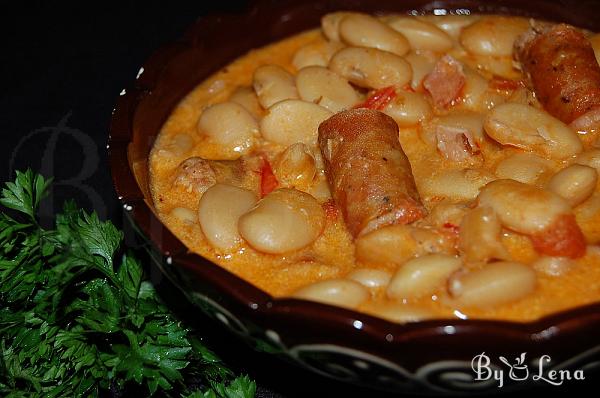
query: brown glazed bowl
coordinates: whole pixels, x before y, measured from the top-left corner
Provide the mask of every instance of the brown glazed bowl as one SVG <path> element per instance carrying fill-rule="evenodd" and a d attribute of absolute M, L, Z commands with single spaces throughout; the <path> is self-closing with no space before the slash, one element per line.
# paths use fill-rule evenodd
<path fill-rule="evenodd" d="M 381 0 L 259 1 L 253 3 L 245 14 L 215 15 L 199 19 L 180 40 L 158 50 L 141 68 L 136 80 L 120 94 L 113 115 L 109 140 L 110 163 L 115 187 L 126 213 L 140 234 L 150 242 L 152 257 L 164 273 L 185 293 L 189 300 L 259 350 L 272 353 L 326 376 L 383 390 L 419 393 L 432 393 L 497 391 L 498 380 L 476 380 L 477 375 L 472 368 L 473 357 L 484 352 L 490 359 L 489 369 L 505 370 L 503 391 L 530 386 L 539 369 L 540 357 L 546 377 L 551 369 L 589 370 L 600 363 L 600 303 L 570 310 L 529 323 L 476 320 L 434 320 L 402 325 L 349 310 L 301 300 L 275 298 L 208 260 L 190 252 L 159 220 L 153 211 L 147 176 L 147 160 L 150 149 L 165 120 L 178 102 L 202 80 L 247 51 L 318 25 L 322 14 L 341 9 L 361 10 L 368 12 L 439 13 L 445 10 L 523 15 L 564 22 L 598 31 L 600 3 L 593 1 L 543 1 L 539 0 L 459 1 Z M 511 361 L 525 352 L 525 363 L 512 369 L 498 359 L 501 355 Z M 529 370 L 529 377 L 522 381 L 511 380 L 508 370 L 515 371 L 514 378 L 523 378 L 524 370 Z"/>

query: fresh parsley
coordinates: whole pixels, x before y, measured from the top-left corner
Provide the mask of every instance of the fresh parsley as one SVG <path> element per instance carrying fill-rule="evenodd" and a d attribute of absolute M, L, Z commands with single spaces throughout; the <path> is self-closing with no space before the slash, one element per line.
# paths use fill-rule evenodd
<path fill-rule="evenodd" d="M 142 264 L 130 251 L 116 257 L 124 235 L 112 223 L 101 221 L 94 212 L 90 214 L 68 201 L 56 217 L 54 229 L 44 229 L 38 223 L 36 213 L 40 202 L 47 193 L 52 181 L 28 170 L 16 173 L 16 181 L 7 183 L 0 196 L 0 204 L 12 210 L 11 215 L 0 211 L 0 396 L 9 397 L 42 396 L 46 397 L 73 396 L 125 395 L 133 389 L 136 393 L 198 398 L 249 398 L 255 395 L 255 384 L 246 376 L 237 377 L 174 316 L 159 298 L 151 283 L 145 280 Z M 191 392 L 185 387 L 189 379 L 204 388 Z"/>

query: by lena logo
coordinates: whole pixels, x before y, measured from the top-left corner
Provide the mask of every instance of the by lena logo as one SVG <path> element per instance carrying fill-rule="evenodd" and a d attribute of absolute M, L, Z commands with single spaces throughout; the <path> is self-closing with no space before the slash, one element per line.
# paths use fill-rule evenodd
<path fill-rule="evenodd" d="M 583 370 L 577 370 L 573 371 L 565 369 L 560 370 L 546 369 L 552 358 L 548 355 L 544 355 L 539 358 L 536 368 L 531 373 L 526 361 L 526 352 L 522 353 L 511 362 L 503 356 L 498 357 L 499 361 L 506 365 L 508 373 L 504 369 L 492 364 L 489 356 L 483 352 L 475 356 L 471 362 L 471 367 L 476 376 L 474 381 L 482 381 L 497 380 L 499 389 L 504 386 L 506 380 L 519 381 L 524 381 L 530 379 L 534 381 L 542 381 L 557 386 L 562 385 L 565 381 L 572 380 L 584 380 L 585 378 Z"/>
<path fill-rule="evenodd" d="M 515 358 L 515 364 L 511 365 L 507 359 L 503 356 L 499 357 L 500 361 L 509 367 L 509 377 L 511 380 L 520 381 L 527 380 L 529 376 L 529 371 L 528 367 L 525 363 L 526 353 L 522 353 L 519 357 Z"/>

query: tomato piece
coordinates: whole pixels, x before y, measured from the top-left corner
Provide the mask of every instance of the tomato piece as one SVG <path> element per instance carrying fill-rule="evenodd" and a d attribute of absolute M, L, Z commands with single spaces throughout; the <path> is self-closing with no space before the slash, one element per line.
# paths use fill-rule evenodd
<path fill-rule="evenodd" d="M 275 175 L 274 174 L 270 164 L 268 160 L 264 156 L 262 159 L 262 163 L 260 171 L 260 175 L 261 179 L 260 181 L 261 189 L 261 197 L 264 197 L 278 187 L 279 183 Z"/>
<path fill-rule="evenodd" d="M 390 86 L 377 90 L 370 95 L 364 102 L 355 106 L 354 108 L 366 108 L 376 110 L 383 110 L 397 95 L 396 90 L 394 86 Z"/>
<path fill-rule="evenodd" d="M 536 251 L 544 255 L 577 258 L 582 257 L 586 251 L 586 243 L 585 238 L 581 230 L 577 224 L 574 215 L 562 215 L 551 225 L 544 230 L 530 237 Z"/>

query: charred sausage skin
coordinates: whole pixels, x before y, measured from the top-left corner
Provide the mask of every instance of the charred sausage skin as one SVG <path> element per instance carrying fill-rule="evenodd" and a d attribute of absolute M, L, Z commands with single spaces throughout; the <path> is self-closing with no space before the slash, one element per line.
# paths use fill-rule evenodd
<path fill-rule="evenodd" d="M 593 49 L 589 41 L 581 31 L 567 24 L 553 24 L 543 23 L 534 25 L 531 29 L 515 41 L 515 55 L 527 75 L 539 101 L 549 113 L 568 124 L 588 112 L 600 106 L 600 67 L 595 57 Z"/>
<path fill-rule="evenodd" d="M 335 201 L 342 211 L 348 229 L 354 238 L 360 236 L 386 225 L 411 223 L 425 216 L 426 212 L 419 198 L 410 164 L 398 140 L 398 126 L 392 118 L 378 111 L 367 109 L 353 109 L 336 114 L 320 125 L 318 142 L 325 162 L 325 170 Z"/>

